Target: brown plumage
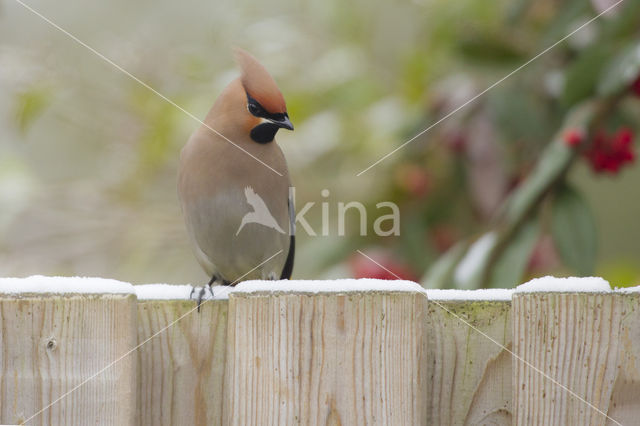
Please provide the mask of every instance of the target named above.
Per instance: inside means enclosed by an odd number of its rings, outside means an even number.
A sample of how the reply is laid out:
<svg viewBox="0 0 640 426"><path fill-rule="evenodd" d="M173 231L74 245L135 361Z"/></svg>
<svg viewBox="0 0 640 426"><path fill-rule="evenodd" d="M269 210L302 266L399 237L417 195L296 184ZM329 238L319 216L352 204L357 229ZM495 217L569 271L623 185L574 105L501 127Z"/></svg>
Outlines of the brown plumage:
<svg viewBox="0 0 640 426"><path fill-rule="evenodd" d="M204 120L205 125L198 127L181 152L178 181L178 190L188 234L198 261L212 280L222 284L234 284L239 279L278 279L291 277L294 250L293 207L289 195L290 180L284 155L273 138L279 128L293 129L287 115L284 100L274 80L258 61L243 50L236 50L236 57L242 70L242 77L234 80L223 90ZM259 264L279 252L273 259L256 268ZM261 163L257 159L279 172L281 176ZM214 129L226 138L216 134L210 128Z"/></svg>
<svg viewBox="0 0 640 426"><path fill-rule="evenodd" d="M262 64L259 63L256 58L245 51L237 48L234 50L235 58L242 71L241 80L243 86L247 93L259 102L268 111L272 113L286 113L286 106L284 98L277 86L275 81Z"/></svg>

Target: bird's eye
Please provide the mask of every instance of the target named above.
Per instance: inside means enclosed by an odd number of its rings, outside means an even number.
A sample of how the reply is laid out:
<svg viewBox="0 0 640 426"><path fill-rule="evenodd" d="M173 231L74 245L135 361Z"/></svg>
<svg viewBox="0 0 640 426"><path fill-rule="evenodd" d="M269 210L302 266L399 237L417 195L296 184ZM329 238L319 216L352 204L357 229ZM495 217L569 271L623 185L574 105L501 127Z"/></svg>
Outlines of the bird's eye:
<svg viewBox="0 0 640 426"><path fill-rule="evenodd" d="M255 116L258 116L260 112L260 108L255 104L251 102L251 103L248 104L248 109L251 114Z"/></svg>

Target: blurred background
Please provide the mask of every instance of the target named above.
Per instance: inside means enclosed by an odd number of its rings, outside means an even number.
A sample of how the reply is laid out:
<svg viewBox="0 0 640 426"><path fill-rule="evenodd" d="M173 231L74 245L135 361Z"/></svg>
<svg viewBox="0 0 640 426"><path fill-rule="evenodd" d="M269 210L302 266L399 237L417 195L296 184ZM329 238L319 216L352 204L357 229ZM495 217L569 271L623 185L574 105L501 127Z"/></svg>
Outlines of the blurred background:
<svg viewBox="0 0 640 426"><path fill-rule="evenodd" d="M640 76L640 3L628 0L361 176L355 175L615 2L607 0L514 0L510 1L376 0L305 2L199 1L81 1L51 2L28 0L29 5L195 115L203 118L222 88L239 74L230 50L235 45L251 51L274 76L284 94L296 131L278 133L278 141L288 159L299 209L308 202L316 202L305 217L320 235L309 236L299 228L294 278L390 277L385 271L354 251L360 249L399 276L423 281L436 261L462 243L467 254L472 242L500 223L500 207L528 178L574 106L600 95L602 86L614 81L630 92L600 126L608 135L625 128L634 136L640 124L640 97L634 96L635 72ZM199 124L12 0L0 1L0 276L57 275L103 276L135 283L204 283L207 279L190 252L176 193L176 170L180 149ZM598 168L584 156L577 157L561 180L582 198L573 208L582 227L562 238L562 213L556 214L547 196L538 201L535 230L518 249L518 279L546 274L567 275L597 273L617 285L637 284L640 273L640 169L632 164L632 157L621 167ZM373 222L383 211L375 208L381 200L398 203L401 214L401 235L380 237L371 232ZM348 216L346 236L337 236L337 202L359 201L367 205L369 235L360 237L357 215ZM330 203L329 235L321 235L321 202ZM572 237L587 266L557 248L571 246ZM436 286L464 286L449 278Z"/></svg>

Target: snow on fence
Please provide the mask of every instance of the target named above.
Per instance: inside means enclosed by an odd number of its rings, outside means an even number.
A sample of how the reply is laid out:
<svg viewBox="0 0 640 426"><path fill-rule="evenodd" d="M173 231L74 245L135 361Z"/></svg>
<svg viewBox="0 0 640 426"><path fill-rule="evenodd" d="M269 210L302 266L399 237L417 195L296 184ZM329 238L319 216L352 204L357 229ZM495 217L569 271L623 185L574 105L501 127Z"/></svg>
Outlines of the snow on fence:
<svg viewBox="0 0 640 426"><path fill-rule="evenodd" d="M640 411L640 327L639 292L612 290L600 279L542 280L521 286L516 290L453 291L423 289L414 283L398 281L352 280L325 282L246 282L233 289L215 288L218 297L203 304L200 313L194 312L194 302L188 299L192 287L156 285L136 286L109 280L61 279L34 277L22 280L0 279L0 424L59 424L176 425L255 424L350 425L354 424L433 425L597 425L636 424Z"/></svg>

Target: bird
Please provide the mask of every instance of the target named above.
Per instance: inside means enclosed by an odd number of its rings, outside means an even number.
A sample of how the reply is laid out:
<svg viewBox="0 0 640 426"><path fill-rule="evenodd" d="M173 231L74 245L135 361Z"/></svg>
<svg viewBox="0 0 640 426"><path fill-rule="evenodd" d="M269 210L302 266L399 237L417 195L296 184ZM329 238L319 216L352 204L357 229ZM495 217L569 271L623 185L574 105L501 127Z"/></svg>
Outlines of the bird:
<svg viewBox="0 0 640 426"><path fill-rule="evenodd" d="M256 279L268 280L291 279L295 253L295 209L290 177L285 156L275 140L278 129L294 130L288 115L285 100L275 81L263 65L253 55L237 47L234 51L241 73L223 89L199 127L194 131L181 151L178 169L178 194L189 241L197 260L209 278L207 285L201 288L198 298L198 311L206 288L210 291L213 284L234 285L243 280ZM258 220L255 226L246 226L246 213L251 214L250 205L258 215L267 212L270 219Z"/></svg>
<svg viewBox="0 0 640 426"><path fill-rule="evenodd" d="M285 232L279 225L260 196L255 193L252 187L245 187L245 195L247 202L253 209L253 211L246 213L243 217L240 226L236 232L236 236L239 234L246 224L253 223L260 224L274 229L281 233Z"/></svg>

